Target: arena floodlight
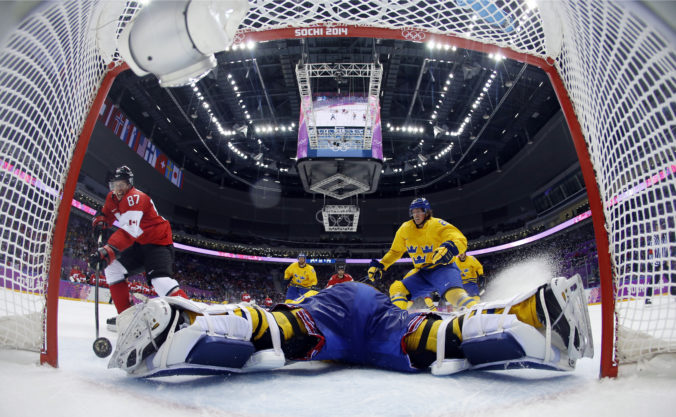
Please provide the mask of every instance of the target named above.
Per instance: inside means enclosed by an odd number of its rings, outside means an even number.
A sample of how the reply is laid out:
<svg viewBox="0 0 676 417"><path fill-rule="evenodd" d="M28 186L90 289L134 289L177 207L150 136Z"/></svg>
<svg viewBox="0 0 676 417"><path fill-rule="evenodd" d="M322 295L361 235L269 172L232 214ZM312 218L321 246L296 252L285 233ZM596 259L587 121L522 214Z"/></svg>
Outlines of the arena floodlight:
<svg viewBox="0 0 676 417"><path fill-rule="evenodd" d="M222 0L218 1L190 0L156 1L146 6L138 13L137 17L126 26L120 35L118 46L121 55L135 74L141 76L151 73L158 77L161 87L174 87L186 85L196 82L210 72L217 64L214 53L221 51L232 44L237 30L249 9L247 0Z"/></svg>

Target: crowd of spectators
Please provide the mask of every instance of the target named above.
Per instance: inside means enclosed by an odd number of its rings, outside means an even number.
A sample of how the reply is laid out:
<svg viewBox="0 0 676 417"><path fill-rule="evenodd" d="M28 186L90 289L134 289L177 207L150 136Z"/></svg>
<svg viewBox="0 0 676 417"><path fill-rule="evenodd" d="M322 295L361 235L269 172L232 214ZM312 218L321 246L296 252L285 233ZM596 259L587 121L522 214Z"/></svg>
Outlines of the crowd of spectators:
<svg viewBox="0 0 676 417"><path fill-rule="evenodd" d="M187 252L177 251L174 266L174 276L191 298L212 302L240 302L243 293L248 293L254 302L261 303L268 296L275 302L283 302L285 290L282 273L289 263L257 262L237 259L205 256ZM557 273L568 276L579 272L590 287L598 284L598 271L595 242L591 223L589 219L573 229L533 243L505 251L476 256L482 264L489 280L501 270L518 261L545 254L557 260ZM64 279L68 279L74 265L78 266L89 278L93 271L87 271L86 256L97 246L88 216L74 212L70 217L64 254ZM213 241L214 245L221 244L226 246L234 253L292 258L308 248L285 248L279 251L272 250L276 241L268 241L265 246ZM391 282L404 276L411 266L407 261L393 264L376 286L386 294ZM313 263L318 277L318 288L324 288L330 277L335 271L335 264ZM365 279L368 264L347 264L347 272L358 281ZM311 253L307 258L338 258L345 254L326 248ZM132 283L147 283L141 274L129 278ZM388 248L389 242L377 251L383 254Z"/></svg>
<svg viewBox="0 0 676 417"><path fill-rule="evenodd" d="M552 260L555 267L554 273L560 276L571 276L579 272L587 287L597 286L599 282L598 259L592 223L590 219L577 226L532 243L503 251L476 256L483 265L488 281L502 270L516 263L544 256Z"/></svg>
<svg viewBox="0 0 676 417"><path fill-rule="evenodd" d="M257 256L294 258L298 252L306 253L309 258L380 258L387 252L392 236L388 233L383 235L382 242L372 238L365 239L358 233L322 233L310 240L296 238L292 240L261 236L252 231L244 234L205 229L172 221L172 228L175 242L217 251ZM463 230L469 241L468 250L476 250L500 245L528 237L541 232L589 210L589 202L585 199L557 212L555 216L550 215L541 218L534 215L483 227L481 230ZM86 193L81 187L74 198L93 207L98 207L103 203L98 201L101 197L88 186Z"/></svg>

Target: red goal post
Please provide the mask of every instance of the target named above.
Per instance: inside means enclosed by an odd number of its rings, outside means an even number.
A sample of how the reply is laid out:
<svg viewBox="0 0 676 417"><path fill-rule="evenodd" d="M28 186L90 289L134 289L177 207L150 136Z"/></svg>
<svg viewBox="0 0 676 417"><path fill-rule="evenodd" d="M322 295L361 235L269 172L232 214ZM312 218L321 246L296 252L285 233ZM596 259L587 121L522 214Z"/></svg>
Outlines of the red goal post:
<svg viewBox="0 0 676 417"><path fill-rule="evenodd" d="M275 2L253 1L235 40L236 45L275 39L323 36L387 38L447 45L500 55L542 68L549 76L568 123L583 172L593 216L602 285L603 334L601 360L601 376L616 376L619 364L641 360L660 352L676 352L674 303L660 303L662 323L647 326L652 317L639 306L649 286L668 293L674 285L674 253L662 253L660 269L646 267L649 245L657 232L674 238L674 127L675 57L673 35L636 4L577 0L546 2L516 0L388 1ZM41 351L41 361L57 366L56 325L58 286L69 205L93 123L112 80L122 67L114 47L119 30L138 12L138 3L88 1L51 2L24 19L4 40L0 57L0 211L3 297L0 301L0 345Z"/></svg>

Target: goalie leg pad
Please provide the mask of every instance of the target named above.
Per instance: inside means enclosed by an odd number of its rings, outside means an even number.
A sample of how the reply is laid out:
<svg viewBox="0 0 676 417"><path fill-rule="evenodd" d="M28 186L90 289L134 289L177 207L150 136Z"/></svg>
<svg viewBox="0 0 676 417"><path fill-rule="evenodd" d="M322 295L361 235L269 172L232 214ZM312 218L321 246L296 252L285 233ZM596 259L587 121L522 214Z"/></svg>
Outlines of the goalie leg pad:
<svg viewBox="0 0 676 417"><path fill-rule="evenodd" d="M114 327L114 331L120 333L122 329L127 329L136 312L136 308L128 308L118 315L115 319ZM109 329L110 331L110 326Z"/></svg>
<svg viewBox="0 0 676 417"><path fill-rule="evenodd" d="M169 329L178 324L178 312L174 309L163 299L158 299L146 304L133 307L133 316L124 330L120 333L115 350L108 364L108 368L119 368L131 373L140 366L146 358L158 349L165 339Z"/></svg>
<svg viewBox="0 0 676 417"><path fill-rule="evenodd" d="M463 357L464 353L460 349L460 343L458 338L453 333L453 329L448 327L453 327L453 322L458 317L452 316L444 319L440 325L437 334L437 360L431 364L430 368L433 375L440 376L449 375L469 369L470 365L469 361Z"/></svg>
<svg viewBox="0 0 676 417"><path fill-rule="evenodd" d="M184 374L198 375L207 374L219 374L231 372L250 372L279 368L286 363L281 347L280 333L272 314L265 313L270 329L273 348L256 352L251 340L252 328L248 310L242 308L243 317L232 313L239 305L225 305L212 308L185 299L173 297L155 299L131 309L134 313L130 320L124 320L125 326L121 331L119 340L108 367L124 369L131 376L145 377ZM193 324L189 324L190 319L186 310L198 314Z"/></svg>
<svg viewBox="0 0 676 417"><path fill-rule="evenodd" d="M552 344L567 352L568 356L574 360L586 357L593 357L593 342L591 334L591 326L588 311L587 302L582 281L578 274L568 279L561 277L552 279L550 283L540 288L537 295L538 309L538 317L544 325L547 337L551 337Z"/></svg>
<svg viewBox="0 0 676 417"><path fill-rule="evenodd" d="M236 369L241 369L254 353L255 349L252 343L248 341L238 340L215 336L204 336L197 342L188 355L185 361L186 363L213 367Z"/></svg>
<svg viewBox="0 0 676 417"><path fill-rule="evenodd" d="M245 318L232 314L212 315L198 316L193 324L185 327L175 332L170 332L166 340L153 356L146 361L145 368L139 372L135 372L136 375L142 373L146 376L160 372L164 375L174 373L171 369L183 374L189 373L188 368L209 369L214 373L235 371L243 367L256 349L250 341L252 329L250 321Z"/></svg>
<svg viewBox="0 0 676 417"><path fill-rule="evenodd" d="M575 360L570 361L565 353L548 343L543 334L532 326L518 321L515 315L509 314L483 314L473 316L465 319L462 330L463 341L460 347L470 363L472 369L479 369L538 368L560 370L574 370Z"/></svg>

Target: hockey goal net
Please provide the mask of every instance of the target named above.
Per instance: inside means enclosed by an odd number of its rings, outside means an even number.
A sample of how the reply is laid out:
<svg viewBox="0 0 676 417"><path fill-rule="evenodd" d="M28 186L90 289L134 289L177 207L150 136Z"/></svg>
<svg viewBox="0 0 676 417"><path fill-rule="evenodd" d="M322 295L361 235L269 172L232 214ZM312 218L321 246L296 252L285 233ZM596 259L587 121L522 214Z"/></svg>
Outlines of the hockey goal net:
<svg viewBox="0 0 676 417"><path fill-rule="evenodd" d="M602 375L615 375L619 364L640 360L657 353L676 351L676 305L671 297L675 284L674 215L676 160L674 150L676 70L673 33L637 3L586 0L538 1L519 0L391 1L384 0L282 1L250 1L250 9L238 33L235 43L285 38L321 36L359 36L427 42L434 48L458 47L496 53L540 67L548 73L568 121L582 167L594 219L601 275L603 308ZM39 350L42 360L56 365L56 314L61 260L69 205L95 114L119 65L114 43L120 30L141 7L139 2L85 1L50 2L22 20L14 30L4 35L0 61L0 279L3 283L0 301L0 345ZM648 297L654 303L645 308Z"/></svg>

